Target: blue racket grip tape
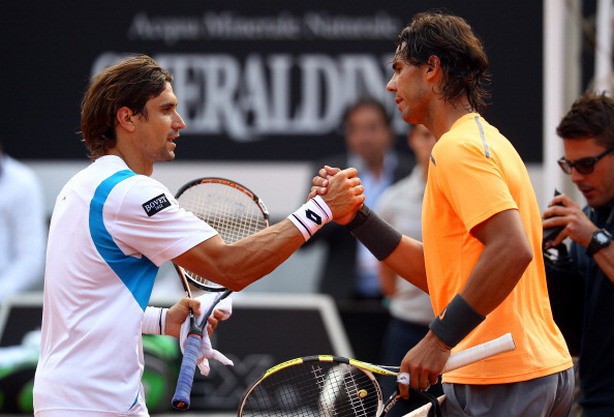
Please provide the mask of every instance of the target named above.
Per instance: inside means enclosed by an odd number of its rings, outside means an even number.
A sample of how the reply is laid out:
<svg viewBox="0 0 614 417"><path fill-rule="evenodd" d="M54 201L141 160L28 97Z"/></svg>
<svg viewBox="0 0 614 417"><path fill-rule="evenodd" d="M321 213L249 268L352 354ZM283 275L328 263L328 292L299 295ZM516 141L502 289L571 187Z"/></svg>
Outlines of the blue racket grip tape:
<svg viewBox="0 0 614 417"><path fill-rule="evenodd" d="M190 406L190 397L198 355L202 344L202 336L195 334L191 334L187 336L184 352L184 354L181 365L176 388L175 393L172 399L172 405L175 409L182 410L187 410Z"/></svg>

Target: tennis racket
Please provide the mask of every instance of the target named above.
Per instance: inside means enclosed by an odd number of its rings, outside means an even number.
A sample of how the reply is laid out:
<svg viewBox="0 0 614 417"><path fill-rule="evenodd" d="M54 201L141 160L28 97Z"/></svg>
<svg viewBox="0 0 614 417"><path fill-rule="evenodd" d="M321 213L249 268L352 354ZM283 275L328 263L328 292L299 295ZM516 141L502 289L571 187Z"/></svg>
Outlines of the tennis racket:
<svg viewBox="0 0 614 417"><path fill-rule="evenodd" d="M247 188L233 181L222 178L208 177L198 179L185 184L178 192L176 196L180 207L192 213L215 229L226 243L232 243L261 230L269 226L269 213L263 201ZM231 290L227 289L213 281L174 264L187 296L192 297L191 286L203 291L218 292L217 296L205 313L201 322L197 323L193 314L190 312L190 328L184 347L184 354L180 369L175 393L172 399L172 407L181 410L187 410L190 405L190 397L198 356L202 343L203 332L205 328L207 319L212 313L216 305L231 294Z"/></svg>
<svg viewBox="0 0 614 417"><path fill-rule="evenodd" d="M355 417L383 417L396 403L399 397L398 392L394 392L385 403L381 389L373 374L396 377L399 371L399 367L376 365L352 359L328 355L319 355L293 359L279 364L269 369L249 387L241 400L238 413L238 417L279 416ZM442 372L444 373L516 348L511 335L508 333L498 338L457 353L450 356Z"/></svg>

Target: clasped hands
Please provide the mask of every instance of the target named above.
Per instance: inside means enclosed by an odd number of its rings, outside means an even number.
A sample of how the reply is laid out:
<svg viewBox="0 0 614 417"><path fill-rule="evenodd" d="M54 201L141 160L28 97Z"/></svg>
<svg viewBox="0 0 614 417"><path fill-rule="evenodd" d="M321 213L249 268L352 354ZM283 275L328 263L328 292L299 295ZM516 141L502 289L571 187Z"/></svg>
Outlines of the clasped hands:
<svg viewBox="0 0 614 417"><path fill-rule="evenodd" d="M354 218L355 214L362 206L365 200L364 188L358 175L358 171L354 168L341 169L326 165L318 171L318 175L314 176L312 180L312 186L308 198L314 198L317 194L321 196L331 209L333 216L335 222L344 225L348 223Z"/></svg>

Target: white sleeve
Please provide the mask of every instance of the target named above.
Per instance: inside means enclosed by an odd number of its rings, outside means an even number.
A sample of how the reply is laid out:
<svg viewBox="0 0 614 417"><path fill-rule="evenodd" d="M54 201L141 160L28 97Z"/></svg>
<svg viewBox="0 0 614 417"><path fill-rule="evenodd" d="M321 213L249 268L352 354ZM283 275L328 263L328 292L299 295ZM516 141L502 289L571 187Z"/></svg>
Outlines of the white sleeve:
<svg viewBox="0 0 614 417"><path fill-rule="evenodd" d="M127 255L138 256L142 254L158 266L180 255L200 243L217 234L209 225L192 214L180 208L176 200L166 187L149 177L138 176L123 182L126 183L109 197L117 200L109 207L118 207L113 213L104 213L105 223L109 224L108 229L118 245Z"/></svg>

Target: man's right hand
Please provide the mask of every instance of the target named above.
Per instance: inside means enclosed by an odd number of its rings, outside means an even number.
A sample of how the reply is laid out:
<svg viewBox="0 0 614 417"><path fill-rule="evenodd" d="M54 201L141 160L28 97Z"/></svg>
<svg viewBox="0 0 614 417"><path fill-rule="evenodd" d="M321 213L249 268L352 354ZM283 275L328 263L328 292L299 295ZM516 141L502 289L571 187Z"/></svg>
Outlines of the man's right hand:
<svg viewBox="0 0 614 417"><path fill-rule="evenodd" d="M319 170L317 175L312 179L312 186L308 198L312 198L318 195L322 195L326 194L329 183L328 179L333 176L342 170L340 168L332 167L326 165Z"/></svg>
<svg viewBox="0 0 614 417"><path fill-rule="evenodd" d="M556 246L563 242L567 237L586 248L590 242L593 233L598 229L585 214L580 206L564 194L560 194L551 201L549 207L544 211L543 218L543 228L563 227L563 229L552 242L551 246Z"/></svg>
<svg viewBox="0 0 614 417"><path fill-rule="evenodd" d="M354 168L340 169L326 166L318 171L318 176L314 177L312 181L312 188L308 198L312 198L320 194L324 200L328 205L332 212L334 221L340 224L346 224L350 222L363 204L365 199L364 193L364 189L358 176L358 171Z"/></svg>

